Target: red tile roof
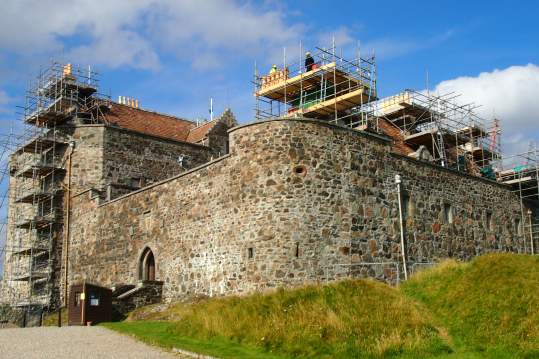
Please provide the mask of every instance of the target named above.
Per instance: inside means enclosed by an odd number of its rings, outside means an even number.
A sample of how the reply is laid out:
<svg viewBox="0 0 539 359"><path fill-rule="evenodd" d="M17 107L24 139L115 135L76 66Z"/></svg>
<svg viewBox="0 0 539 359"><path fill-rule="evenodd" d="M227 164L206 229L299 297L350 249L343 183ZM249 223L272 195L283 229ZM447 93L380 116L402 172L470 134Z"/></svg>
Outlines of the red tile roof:
<svg viewBox="0 0 539 359"><path fill-rule="evenodd" d="M186 139L187 142L195 143L203 139L213 126L217 123L217 119L214 120L209 122L199 127L190 130L190 131Z"/></svg>
<svg viewBox="0 0 539 359"><path fill-rule="evenodd" d="M400 154L407 155L416 151L414 149L403 142L404 136L399 129L382 119L379 119L378 124L378 128L383 131L387 135L394 140L394 151Z"/></svg>
<svg viewBox="0 0 539 359"><path fill-rule="evenodd" d="M196 127L196 123L188 120L147 110L115 103L113 103L111 109L106 114L108 121L112 124L116 124L121 128L168 138L182 141L186 141L190 131Z"/></svg>

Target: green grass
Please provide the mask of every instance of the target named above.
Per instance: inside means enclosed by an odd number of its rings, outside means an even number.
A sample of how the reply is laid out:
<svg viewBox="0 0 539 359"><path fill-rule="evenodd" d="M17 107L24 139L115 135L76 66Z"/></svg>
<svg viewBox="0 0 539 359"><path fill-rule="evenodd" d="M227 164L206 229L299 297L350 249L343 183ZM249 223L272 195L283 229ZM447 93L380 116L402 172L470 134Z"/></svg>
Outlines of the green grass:
<svg viewBox="0 0 539 359"><path fill-rule="evenodd" d="M444 359L515 358L539 358L539 258L523 255L495 254L484 256L466 264L448 261L418 273L401 286L399 290L377 282L366 280L347 281L325 286L310 286L288 291L280 289L273 294L215 299L188 304L182 303L150 306L134 311L125 322L104 324L110 328L133 335L145 342L170 349L176 347L221 358L436 358Z"/></svg>
<svg viewBox="0 0 539 359"><path fill-rule="evenodd" d="M240 358L269 359L282 358L264 352L264 351L230 343L217 338L208 340L187 336L178 336L175 332L175 323L171 322L119 322L117 323L104 323L100 325L117 331L124 334L133 335L138 339L148 344L158 346L171 351L173 348L177 348L202 354L224 358Z"/></svg>
<svg viewBox="0 0 539 359"><path fill-rule="evenodd" d="M169 317L182 318L173 325L173 333L182 338L194 338L254 349L281 357L332 358L430 357L452 351L439 333L416 307L414 302L395 289L377 282L365 280L343 282L326 286L307 286L303 288L287 291L281 289L271 295L255 295L243 298L232 297L210 300L193 305L177 304L165 312L152 311L151 320ZM215 354L221 358L243 358L242 356ZM131 318L139 317L141 312L134 312Z"/></svg>
<svg viewBox="0 0 539 359"><path fill-rule="evenodd" d="M431 269L420 272L401 287L402 292L422 303L448 330L456 352L469 355L478 354L483 358L539 358L539 257L509 254L490 254L476 259L470 263L463 264L455 261L448 261Z"/></svg>

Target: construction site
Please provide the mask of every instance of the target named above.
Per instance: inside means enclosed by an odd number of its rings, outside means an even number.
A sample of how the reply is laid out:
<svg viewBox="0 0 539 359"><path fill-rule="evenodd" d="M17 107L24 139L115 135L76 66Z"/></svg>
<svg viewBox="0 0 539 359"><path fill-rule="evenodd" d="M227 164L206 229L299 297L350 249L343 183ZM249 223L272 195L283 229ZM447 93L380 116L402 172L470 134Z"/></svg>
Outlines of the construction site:
<svg viewBox="0 0 539 359"><path fill-rule="evenodd" d="M112 288L114 305L131 309L150 302L178 300L186 297L248 294L281 286L288 287L360 277L396 284L417 269L448 257L466 261L489 252L536 253L539 231L539 166L535 142L530 141L527 151L510 157L502 156L500 120L480 118L475 111L476 104L463 104L456 94L437 95L412 89L383 99L378 98L375 55L363 56L358 44L354 59L345 59L336 45L304 55L301 45L299 57L285 54L282 68L263 75L255 65L254 121L239 125L229 108L217 119L193 121L140 108L138 101L120 96L118 103L99 91L99 73L55 61L38 75L26 93L22 117L24 133L4 135L1 140L3 197L0 204L7 215L1 226L6 239L0 301L12 309L10 319L24 326L38 323L42 315L69 304L68 288L82 282ZM160 293L147 299L148 287Z"/></svg>

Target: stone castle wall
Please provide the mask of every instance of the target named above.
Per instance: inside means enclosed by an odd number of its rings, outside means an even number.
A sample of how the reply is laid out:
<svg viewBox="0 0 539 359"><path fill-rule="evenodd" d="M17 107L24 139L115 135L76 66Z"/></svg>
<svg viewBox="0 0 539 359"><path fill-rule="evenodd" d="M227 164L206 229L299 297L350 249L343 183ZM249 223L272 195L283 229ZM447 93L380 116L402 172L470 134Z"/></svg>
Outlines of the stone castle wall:
<svg viewBox="0 0 539 359"><path fill-rule="evenodd" d="M408 199L405 231L407 259L411 261L427 261L449 257L466 260L492 251L519 252L523 249L522 237L515 232L515 219L520 217L519 201L509 188L497 183L411 159L391 152L390 142L384 138L322 122L300 119L278 119L239 126L230 131L230 154L219 159L103 205L89 199L89 192L83 192L73 198L70 255L70 282L90 281L106 286L135 283L140 280L138 268L141 254L148 248L152 249L156 264L156 279L164 282L163 297L168 300L197 295L224 295L249 293L274 287L317 283L349 276L365 276L394 283L397 273L395 263L401 261L399 213L395 173L403 177L403 193ZM487 212L491 222L491 230L486 227ZM366 263L387 263L383 267Z"/></svg>
<svg viewBox="0 0 539 359"><path fill-rule="evenodd" d="M54 151L54 162L64 169L56 171L54 178L48 175L45 187L57 189L52 202L55 222L49 230L51 243L50 266L52 270L49 285L54 303L63 298L62 287L64 272L63 249L65 236L64 227L67 215L67 189L68 183L67 172L71 150L69 143L72 139L75 143L71 160L70 186L71 195L92 189L104 200L114 198L134 190L131 180L138 179L140 187L168 178L209 161L213 151L205 146L178 141L104 125L67 125L56 128L55 137L66 142L48 151L47 159L50 163ZM12 199L37 186L34 180L25 179L23 184L18 177L10 177L11 197L9 207L12 218L19 220L37 213L48 213L53 212L31 204L17 203ZM30 270L30 256L12 256L8 249L4 266L5 278L11 278L13 274ZM14 219L8 225L7 248L18 247L25 238L35 239L30 230L16 228ZM14 288L3 290L0 299L8 301L11 296L10 290L20 296L19 301L29 296L28 283L23 281L14 281L8 285ZM12 159L11 167L18 167L23 163L38 159L35 154L24 154ZM184 161L181 165L178 160L180 154L184 154ZM48 259L48 253L42 253L41 258ZM44 205L51 206L48 200Z"/></svg>

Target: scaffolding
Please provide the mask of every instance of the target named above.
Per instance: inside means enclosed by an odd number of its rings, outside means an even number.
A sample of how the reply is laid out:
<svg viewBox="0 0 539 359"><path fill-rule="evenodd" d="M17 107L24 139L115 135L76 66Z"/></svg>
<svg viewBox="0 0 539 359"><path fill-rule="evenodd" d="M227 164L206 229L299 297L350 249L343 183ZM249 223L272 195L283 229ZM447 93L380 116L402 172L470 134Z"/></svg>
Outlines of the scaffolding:
<svg viewBox="0 0 539 359"><path fill-rule="evenodd" d="M486 120L477 115L473 104L457 105L453 94L435 96L412 90L381 100L377 98L375 56L362 58L359 44L354 61L348 61L342 57L342 48L337 55L335 43L330 49L316 48L319 52L313 54L314 66L310 70L306 65L300 45L299 60L288 64L285 48L283 68L267 75L261 75L255 62L255 120L285 117L298 117L318 119L361 130L365 130L387 135L397 142L396 151L416 157L427 159L442 166L477 175L494 180L496 171L500 169L502 156L500 138L501 131L497 119Z"/></svg>
<svg viewBox="0 0 539 359"><path fill-rule="evenodd" d="M300 44L300 53L299 60L287 64L286 48L284 52L284 63L283 68L267 75L260 75L256 62L254 79L255 89L254 95L256 100L255 115L256 120L261 120L282 117L299 117L319 119L351 127L367 128L369 123L373 118L374 109L371 105L376 99L376 87L375 56L361 58L359 45L354 60L348 61L342 57L342 48L337 55L335 45L328 49L317 47L318 52L311 55L314 61L313 67L305 66L305 58Z"/></svg>
<svg viewBox="0 0 539 359"><path fill-rule="evenodd" d="M417 158L427 159L442 166L477 175L495 180L495 173L500 167L502 158L499 121L496 119L486 120L477 115L472 104L460 105L455 102L456 95L451 94L434 96L429 93L424 93L413 90L406 90L402 93L376 102L376 112L378 116L377 131L390 132L393 139L398 140L402 145L400 151Z"/></svg>
<svg viewBox="0 0 539 359"><path fill-rule="evenodd" d="M2 285L2 301L7 303L18 312L20 323L30 324L32 320L39 320L43 312L60 305L61 292L58 288L62 280L61 273L67 270L62 266L63 246L63 230L66 213L64 203L69 200L68 188L63 184L66 174L66 157L69 141L67 132L59 130L62 125L77 124L108 123L104 113L105 108L110 106L110 97L98 94L98 73L87 69L76 68L51 60L50 67L38 75L35 84L30 83L22 113L23 135L11 135L9 145L4 143L4 152L10 153L4 173L9 174L8 205L6 228L6 238L4 271Z"/></svg>
<svg viewBox="0 0 539 359"><path fill-rule="evenodd" d="M524 236L525 240L525 252L533 255L538 251L537 247L539 242L539 154L534 139L530 139L528 143L528 147L526 151L504 158L503 166L498 174L502 182L512 187L514 192L519 196L521 208L521 216L515 224L513 229L516 233Z"/></svg>

